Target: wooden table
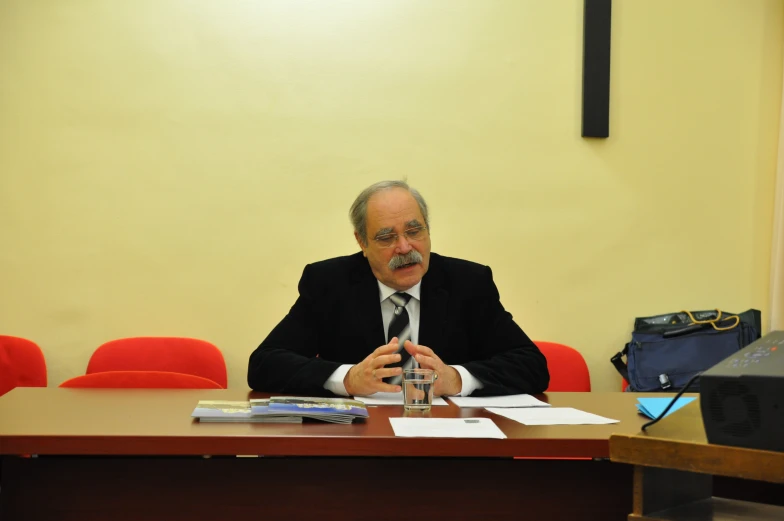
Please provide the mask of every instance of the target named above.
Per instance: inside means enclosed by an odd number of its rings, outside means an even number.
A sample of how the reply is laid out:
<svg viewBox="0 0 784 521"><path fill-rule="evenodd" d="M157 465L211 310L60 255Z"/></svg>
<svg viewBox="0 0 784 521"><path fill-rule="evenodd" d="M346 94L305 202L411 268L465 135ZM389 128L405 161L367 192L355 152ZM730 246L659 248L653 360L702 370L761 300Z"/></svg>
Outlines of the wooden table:
<svg viewBox="0 0 784 521"><path fill-rule="evenodd" d="M784 507L746 501L730 500L722 496L730 495L784 504L784 453L707 444L698 399L639 434L617 433L610 437L611 461L635 465L634 478L633 513L628 516L628 520L655 521L721 521L725 520L764 521L784 521ZM714 489L714 475L755 481L724 480L721 490ZM736 494L742 488L743 496ZM751 490L757 494L748 495Z"/></svg>
<svg viewBox="0 0 784 521"><path fill-rule="evenodd" d="M608 462L610 434L636 434L644 420L633 408L637 395L621 393L550 393L541 397L555 406L569 406L620 420L620 424L577 426L526 426L480 409L460 409L453 405L433 408L432 417L491 417L509 439L494 440L395 438L388 418L404 416L403 407L373 407L366 423L347 425L321 424L200 424L189 417L197 402L203 399L241 400L262 395L239 390L187 390L18 388L0 398L0 444L1 466L0 511L1 520L122 520L337 519L433 519L617 520L625 519L632 506L632 467Z"/></svg>

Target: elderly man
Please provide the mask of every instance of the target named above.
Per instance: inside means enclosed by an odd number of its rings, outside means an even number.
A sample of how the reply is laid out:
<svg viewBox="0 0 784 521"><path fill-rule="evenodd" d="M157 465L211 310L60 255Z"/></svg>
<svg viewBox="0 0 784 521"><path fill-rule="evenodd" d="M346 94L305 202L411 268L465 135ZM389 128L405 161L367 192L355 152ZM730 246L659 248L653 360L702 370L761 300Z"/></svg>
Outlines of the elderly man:
<svg viewBox="0 0 784 521"><path fill-rule="evenodd" d="M544 392L549 382L546 359L503 307L489 267L432 253L427 205L419 193L402 181L383 181L370 186L359 195L349 211L360 253L307 265L299 282L299 297L288 314L249 357L248 386L259 391L313 395L368 395L378 392L401 392L400 381L403 368L412 366L433 369L438 376L434 389L435 395L495 395Z"/></svg>

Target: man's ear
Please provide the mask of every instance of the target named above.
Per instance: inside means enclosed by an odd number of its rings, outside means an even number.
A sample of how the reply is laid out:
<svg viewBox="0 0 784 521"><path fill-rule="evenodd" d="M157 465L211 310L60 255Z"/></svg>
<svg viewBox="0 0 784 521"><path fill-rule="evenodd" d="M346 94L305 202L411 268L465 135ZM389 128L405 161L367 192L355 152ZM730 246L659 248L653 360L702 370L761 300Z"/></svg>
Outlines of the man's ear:
<svg viewBox="0 0 784 521"><path fill-rule="evenodd" d="M354 236L363 253L363 256L367 257L366 248L357 232L354 232Z"/></svg>

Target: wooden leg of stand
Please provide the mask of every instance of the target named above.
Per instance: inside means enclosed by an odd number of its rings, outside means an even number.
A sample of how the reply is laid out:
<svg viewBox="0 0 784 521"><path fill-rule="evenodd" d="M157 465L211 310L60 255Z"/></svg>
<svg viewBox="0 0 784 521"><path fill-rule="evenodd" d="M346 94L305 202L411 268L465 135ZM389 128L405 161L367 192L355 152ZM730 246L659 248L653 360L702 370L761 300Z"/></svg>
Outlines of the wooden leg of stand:
<svg viewBox="0 0 784 521"><path fill-rule="evenodd" d="M699 474L675 470L651 467L635 466L634 471L633 506L633 512L628 518L632 521L664 519L655 515L655 513L683 506L711 498L713 476L705 474Z"/></svg>

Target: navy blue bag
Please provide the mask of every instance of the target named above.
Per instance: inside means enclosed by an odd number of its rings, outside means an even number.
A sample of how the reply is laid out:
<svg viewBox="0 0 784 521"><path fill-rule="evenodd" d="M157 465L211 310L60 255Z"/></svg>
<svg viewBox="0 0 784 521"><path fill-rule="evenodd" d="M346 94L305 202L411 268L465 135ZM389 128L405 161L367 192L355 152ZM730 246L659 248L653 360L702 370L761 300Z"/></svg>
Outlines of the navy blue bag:
<svg viewBox="0 0 784 521"><path fill-rule="evenodd" d="M622 351L612 357L611 362L629 384L627 391L649 392L654 391L679 391L696 373L710 368L760 337L761 331L761 315L759 310L751 309L739 315L716 310L690 312L684 311L650 317L636 317L631 340ZM696 382L688 390L697 392L700 386ZM623 356L627 357L627 363L622 362Z"/></svg>

